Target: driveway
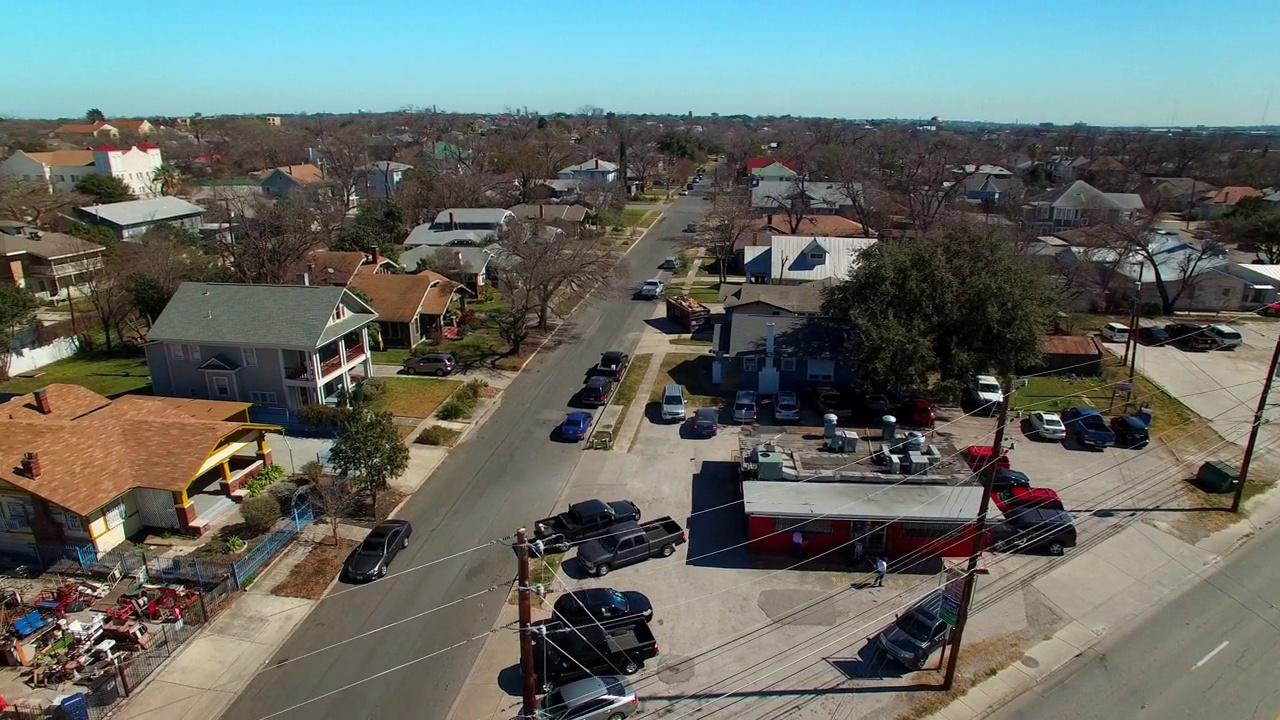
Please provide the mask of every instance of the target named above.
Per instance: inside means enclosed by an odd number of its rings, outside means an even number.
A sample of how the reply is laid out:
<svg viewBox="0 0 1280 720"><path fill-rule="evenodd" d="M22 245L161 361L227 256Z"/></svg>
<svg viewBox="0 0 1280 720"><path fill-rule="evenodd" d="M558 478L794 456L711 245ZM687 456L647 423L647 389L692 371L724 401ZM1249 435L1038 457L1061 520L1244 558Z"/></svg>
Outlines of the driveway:
<svg viewBox="0 0 1280 720"><path fill-rule="evenodd" d="M359 636L488 588L508 584L516 570L512 552L504 541L433 564L427 564L510 535L519 527L551 512L575 467L587 455L577 446L548 442L569 398L581 385L583 372L608 348L634 348L652 304L620 299L607 293L583 305L539 356L511 383L494 415L465 443L450 454L400 514L415 525L415 543L397 560L399 569L422 568L322 600L272 662L300 658L278 668L264 668L223 716L228 720L257 720L268 717L346 720L402 716L410 707L429 717L444 717L482 646L478 641L430 657L425 657L491 630L505 598L497 591L365 637ZM680 199L625 259L625 279L638 287L665 256L673 255L685 223L700 222L708 205L698 195Z"/></svg>
<svg viewBox="0 0 1280 720"><path fill-rule="evenodd" d="M1245 345L1234 351L1187 352L1171 346L1152 347L1138 346L1137 369L1198 414L1207 419L1222 437L1243 447L1246 442L1253 415L1277 338L1280 334L1280 323L1260 320L1233 325L1244 337ZM1269 426L1264 428L1261 439L1270 447L1280 440L1280 431ZM1104 347L1118 355L1123 355L1123 345L1108 343ZM1144 325L1157 323L1145 320Z"/></svg>

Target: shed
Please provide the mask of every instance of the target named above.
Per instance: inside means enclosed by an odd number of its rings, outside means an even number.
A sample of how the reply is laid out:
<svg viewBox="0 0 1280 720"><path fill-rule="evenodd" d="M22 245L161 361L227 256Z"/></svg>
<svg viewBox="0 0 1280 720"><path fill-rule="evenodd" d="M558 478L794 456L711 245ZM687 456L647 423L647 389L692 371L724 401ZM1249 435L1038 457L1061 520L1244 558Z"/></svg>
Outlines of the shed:
<svg viewBox="0 0 1280 720"><path fill-rule="evenodd" d="M1069 374L1081 376L1093 376L1101 374L1103 353L1094 337L1057 335L1052 335L1044 338L1042 361L1038 372L1053 374Z"/></svg>

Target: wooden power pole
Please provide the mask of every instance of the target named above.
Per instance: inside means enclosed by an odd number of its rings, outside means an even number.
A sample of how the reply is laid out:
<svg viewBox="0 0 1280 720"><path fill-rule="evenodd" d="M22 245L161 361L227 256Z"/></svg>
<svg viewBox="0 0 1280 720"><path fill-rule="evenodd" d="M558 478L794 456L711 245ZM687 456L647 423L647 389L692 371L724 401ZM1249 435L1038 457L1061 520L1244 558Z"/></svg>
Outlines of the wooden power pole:
<svg viewBox="0 0 1280 720"><path fill-rule="evenodd" d="M516 537L518 560L518 603L521 665L523 696L523 717L532 718L536 711L537 697L532 640L532 589L530 585L530 563L526 529L522 527L517 532Z"/></svg>
<svg viewBox="0 0 1280 720"><path fill-rule="evenodd" d="M1278 340L1274 350L1258 401L1244 455L1241 465L1239 481L1235 491L1230 512L1239 513L1244 490L1259 434L1265 419L1265 412L1274 380L1280 360L1280 340Z"/></svg>
<svg viewBox="0 0 1280 720"><path fill-rule="evenodd" d="M956 623L948 643L949 647L943 686L944 691L952 689L957 669L959 653L970 607L977 572L986 537L986 523L998 461L1002 448L1008 417L1008 405L1011 394L1011 383L1007 377L1003 384L1002 400L998 414L998 423L994 435L991 455L982 470L982 493L977 517L974 524L972 545L964 577L959 609L956 615Z"/></svg>

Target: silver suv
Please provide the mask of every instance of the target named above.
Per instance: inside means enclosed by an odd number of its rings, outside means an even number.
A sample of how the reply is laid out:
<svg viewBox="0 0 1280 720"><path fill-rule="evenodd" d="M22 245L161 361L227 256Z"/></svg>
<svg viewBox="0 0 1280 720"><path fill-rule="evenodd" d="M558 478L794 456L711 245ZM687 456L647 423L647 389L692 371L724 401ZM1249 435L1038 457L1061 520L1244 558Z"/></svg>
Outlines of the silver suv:
<svg viewBox="0 0 1280 720"><path fill-rule="evenodd" d="M457 367L455 357L450 354L429 354L411 358L404 363L403 370L406 374L412 375L421 374L431 374L443 377L451 374Z"/></svg>
<svg viewBox="0 0 1280 720"><path fill-rule="evenodd" d="M663 420L670 421L683 421L686 417L687 407L682 387L677 384L669 384L664 388L661 401L660 415Z"/></svg>

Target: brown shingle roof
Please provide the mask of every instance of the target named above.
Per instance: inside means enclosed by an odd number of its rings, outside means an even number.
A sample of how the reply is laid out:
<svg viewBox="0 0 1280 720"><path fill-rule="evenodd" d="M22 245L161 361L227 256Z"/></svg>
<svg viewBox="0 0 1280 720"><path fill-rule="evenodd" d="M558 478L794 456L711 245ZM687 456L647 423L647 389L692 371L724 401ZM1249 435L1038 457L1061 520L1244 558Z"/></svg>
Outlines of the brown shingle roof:
<svg viewBox="0 0 1280 720"><path fill-rule="evenodd" d="M197 418L228 417L243 410L246 404L206 401L174 403L171 399L129 395L114 402L76 386L55 384L46 387L52 414L39 415L33 395L20 396L0 406L0 479L78 514L86 516L133 488L145 487L179 492L185 490L207 459L224 438L255 427L244 423ZM25 453L37 453L42 471L38 479L26 475L20 466Z"/></svg>
<svg viewBox="0 0 1280 720"><path fill-rule="evenodd" d="M105 123L100 121L90 124L65 124L58 127L56 132L63 134L92 134L101 128ZM113 128L116 125L112 124Z"/></svg>
<svg viewBox="0 0 1280 720"><path fill-rule="evenodd" d="M365 253L357 251L343 251L319 250L313 252L308 258L305 271L309 274L310 282L316 285L333 285L344 286L350 283L366 260Z"/></svg>
<svg viewBox="0 0 1280 720"><path fill-rule="evenodd" d="M1201 202L1234 206L1244 199L1251 197L1262 197L1263 193L1256 188L1244 186L1227 186L1204 195L1200 197Z"/></svg>
<svg viewBox="0 0 1280 720"><path fill-rule="evenodd" d="M310 184L324 179L323 172L314 164L302 164L277 167L261 171L258 175L262 180L266 180L277 170L302 185Z"/></svg>
<svg viewBox="0 0 1280 720"><path fill-rule="evenodd" d="M34 152L26 153L27 156L48 166L86 166L94 164L94 152L90 150L58 150L60 151Z"/></svg>
<svg viewBox="0 0 1280 720"><path fill-rule="evenodd" d="M373 274L360 274L351 282L351 287L359 290L368 296L381 321L400 322L413 322L419 314L436 315L443 313L459 284L429 270L413 275Z"/></svg>
<svg viewBox="0 0 1280 720"><path fill-rule="evenodd" d="M754 223L752 229L757 232L764 232L768 231L772 234L787 234L807 236L861 237L867 236L866 229L860 223L844 217L835 215L805 215L800 217L798 226L795 232L790 231L791 223L789 217L780 213L772 213L772 223L769 216L761 218Z"/></svg>

